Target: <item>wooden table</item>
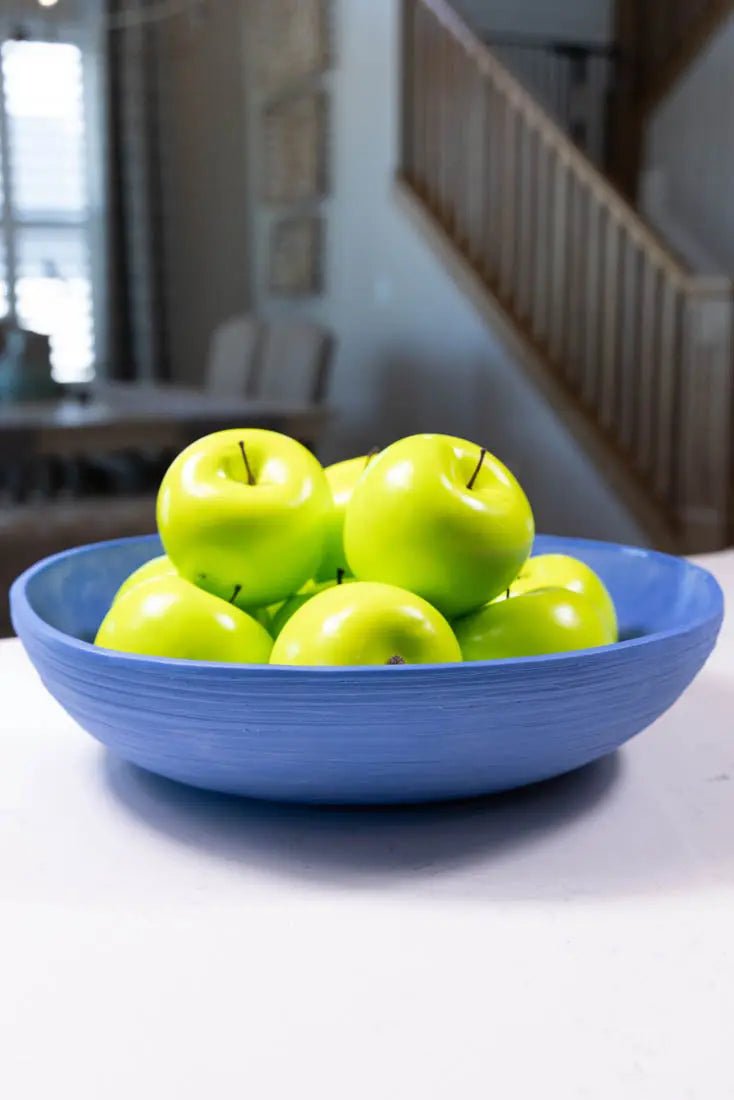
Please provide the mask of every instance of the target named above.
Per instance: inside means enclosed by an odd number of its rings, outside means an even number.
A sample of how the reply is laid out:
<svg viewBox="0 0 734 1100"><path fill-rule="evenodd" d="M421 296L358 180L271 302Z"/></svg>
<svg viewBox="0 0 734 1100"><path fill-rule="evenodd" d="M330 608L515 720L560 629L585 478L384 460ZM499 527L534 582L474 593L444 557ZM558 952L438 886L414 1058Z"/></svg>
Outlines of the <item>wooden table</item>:
<svg viewBox="0 0 734 1100"><path fill-rule="evenodd" d="M83 404L75 395L58 400L22 403L0 407L0 459L77 455L140 448L181 448L202 435L230 427L258 427L280 431L308 442L314 442L330 413L323 406L290 404L266 400L217 397L202 390L171 385L107 383L94 386L89 402Z"/></svg>

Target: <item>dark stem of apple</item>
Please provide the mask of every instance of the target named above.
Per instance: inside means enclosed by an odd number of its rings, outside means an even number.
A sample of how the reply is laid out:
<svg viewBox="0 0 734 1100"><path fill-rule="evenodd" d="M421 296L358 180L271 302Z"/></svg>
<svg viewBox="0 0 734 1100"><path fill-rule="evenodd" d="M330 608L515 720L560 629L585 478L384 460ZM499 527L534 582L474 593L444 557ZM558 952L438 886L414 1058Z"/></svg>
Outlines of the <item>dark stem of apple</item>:
<svg viewBox="0 0 734 1100"><path fill-rule="evenodd" d="M230 604L234 604L239 596L242 590L242 585L236 585L233 592L232 596L229 601Z"/></svg>
<svg viewBox="0 0 734 1100"><path fill-rule="evenodd" d="M252 471L247 454L244 442L239 440L239 445L246 470L248 482L249 485L255 485L255 478Z"/></svg>
<svg viewBox="0 0 734 1100"><path fill-rule="evenodd" d="M367 468L374 457L376 457L380 452L381 448L377 447L373 447L370 451L366 457L365 468Z"/></svg>
<svg viewBox="0 0 734 1100"><path fill-rule="evenodd" d="M508 588L506 591L506 599L509 599L511 596L511 588Z"/></svg>
<svg viewBox="0 0 734 1100"><path fill-rule="evenodd" d="M341 568L337 570L336 581L338 586L342 585L345 575L345 570Z"/></svg>
<svg viewBox="0 0 734 1100"><path fill-rule="evenodd" d="M485 457L487 453L487 448L481 448L479 460L475 469L467 485L468 491L473 489L484 462Z"/></svg>
<svg viewBox="0 0 734 1100"><path fill-rule="evenodd" d="M390 666L395 666L406 665L407 663L404 658L399 655L394 655L385 663Z"/></svg>

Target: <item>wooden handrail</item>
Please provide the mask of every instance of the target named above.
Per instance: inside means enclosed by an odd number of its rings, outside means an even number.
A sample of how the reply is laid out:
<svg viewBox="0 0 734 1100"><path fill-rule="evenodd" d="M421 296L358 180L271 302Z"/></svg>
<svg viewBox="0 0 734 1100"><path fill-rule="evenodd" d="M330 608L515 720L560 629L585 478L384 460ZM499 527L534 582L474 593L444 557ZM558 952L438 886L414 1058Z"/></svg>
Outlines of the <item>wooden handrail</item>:
<svg viewBox="0 0 734 1100"><path fill-rule="evenodd" d="M658 237L445 0L404 0L404 80L402 177L481 276L488 289L616 449L652 498L663 507L691 549L723 544L730 533L730 499L734 288L730 280L703 278L692 272Z"/></svg>
<svg viewBox="0 0 734 1100"><path fill-rule="evenodd" d="M600 200L626 222L629 232L644 247L657 256L659 262L669 268L672 276L684 281L693 276L690 268L666 246L606 177L578 148L568 135L543 108L518 79L500 62L487 43L478 38L447 0L420 0L418 5L431 12L437 21L463 46L468 58L473 59L481 70L493 81L525 116L529 124L542 130L544 138L573 168L597 194Z"/></svg>

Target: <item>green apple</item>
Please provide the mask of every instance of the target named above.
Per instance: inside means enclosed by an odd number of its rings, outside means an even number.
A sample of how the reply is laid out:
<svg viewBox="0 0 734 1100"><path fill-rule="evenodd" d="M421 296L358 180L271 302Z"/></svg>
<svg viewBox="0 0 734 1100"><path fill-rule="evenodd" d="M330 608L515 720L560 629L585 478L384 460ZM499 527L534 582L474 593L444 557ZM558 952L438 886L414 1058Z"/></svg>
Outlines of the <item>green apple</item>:
<svg viewBox="0 0 734 1100"><path fill-rule="evenodd" d="M146 563L129 576L114 596L113 604L132 589L140 584L156 580L162 577L178 577L179 574L168 557L164 555L155 558ZM272 621L269 609L265 608L250 609L245 606L239 597L233 600L233 605L241 610L245 610L269 632L272 626Z"/></svg>
<svg viewBox="0 0 734 1100"><path fill-rule="evenodd" d="M113 603L140 583L166 576L174 576L178 575L175 568L167 556L163 555L154 558L144 564L132 573L119 588L114 598Z"/></svg>
<svg viewBox="0 0 734 1100"><path fill-rule="evenodd" d="M336 576L339 570L349 571L343 545L343 531L346 508L351 498L355 486L374 456L367 455L338 463L326 468L325 473L330 488L333 505L327 520L324 556L321 566L316 575L316 580L327 581Z"/></svg>
<svg viewBox="0 0 734 1100"><path fill-rule="evenodd" d="M115 602L100 626L94 643L103 648L148 656L231 663L254 664L268 663L273 641L263 627L246 613L174 575L152 578L133 587Z"/></svg>
<svg viewBox="0 0 734 1100"><path fill-rule="evenodd" d="M454 437L426 434L407 438L389 446L371 461L354 488L346 513L344 533L345 552L352 573L362 581L378 581L407 589L425 598L449 618L475 610L508 588L529 555L535 534L531 508L518 482L500 461L478 446Z"/></svg>
<svg viewBox="0 0 734 1100"><path fill-rule="evenodd" d="M314 456L299 443L278 433L257 429L227 430L201 439L182 452L167 471L160 488L157 507L159 533L168 556L183 577L215 595L249 608L264 607L289 597L314 575L323 557L326 518L332 504L324 471Z"/></svg>
<svg viewBox="0 0 734 1100"><path fill-rule="evenodd" d="M611 644L616 640L616 636L590 599L576 592L560 588L533 589L514 598L498 601L454 622L453 626L465 661L473 661L534 656L594 648Z"/></svg>
<svg viewBox="0 0 734 1100"><path fill-rule="evenodd" d="M273 628L272 616L268 608L262 608L248 609L242 608L235 602L235 606L244 611L257 622L259 623L272 639L274 636L272 632Z"/></svg>
<svg viewBox="0 0 734 1100"><path fill-rule="evenodd" d="M390 665L460 662L462 658L458 643L448 622L424 600L410 592L391 586L377 583L355 582L348 585L332 586L309 599L286 623L275 643L271 656L271 665L335 666Z"/></svg>
<svg viewBox="0 0 734 1100"><path fill-rule="evenodd" d="M559 587L579 593L591 601L602 618L609 633L614 641L618 640L618 625L615 607L610 594L597 574L585 563L571 556L560 554L547 554L532 557L527 561L509 588L509 595L514 598L539 588Z"/></svg>
<svg viewBox="0 0 734 1100"><path fill-rule="evenodd" d="M297 611L316 595L338 585L354 583L354 578L346 576L340 571L337 577L331 580L318 583L314 581L309 582L296 594L279 606L272 616L270 622L269 631L274 639L278 637L287 623Z"/></svg>

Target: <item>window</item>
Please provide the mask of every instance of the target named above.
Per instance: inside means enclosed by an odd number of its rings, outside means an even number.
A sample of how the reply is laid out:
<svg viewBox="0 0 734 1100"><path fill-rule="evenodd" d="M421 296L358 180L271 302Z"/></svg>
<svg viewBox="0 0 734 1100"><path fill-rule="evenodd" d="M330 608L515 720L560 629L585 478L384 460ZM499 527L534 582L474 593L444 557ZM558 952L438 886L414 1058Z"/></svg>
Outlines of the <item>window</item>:
<svg viewBox="0 0 734 1100"><path fill-rule="evenodd" d="M22 326L50 336L53 377L60 381L84 381L92 375L94 360L94 332L91 273L91 223L87 176L82 53L76 45L54 42L4 41L0 53L0 315L14 313Z"/></svg>

